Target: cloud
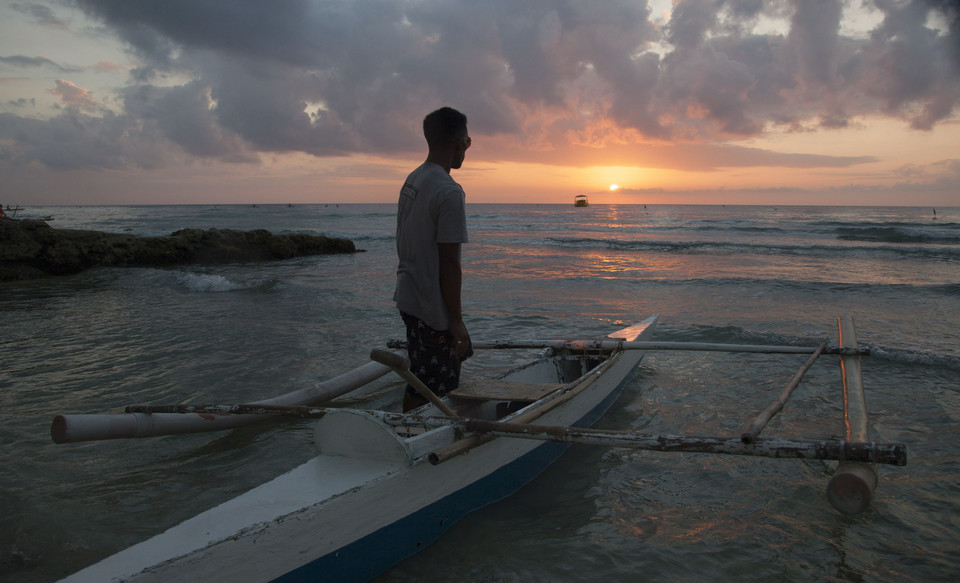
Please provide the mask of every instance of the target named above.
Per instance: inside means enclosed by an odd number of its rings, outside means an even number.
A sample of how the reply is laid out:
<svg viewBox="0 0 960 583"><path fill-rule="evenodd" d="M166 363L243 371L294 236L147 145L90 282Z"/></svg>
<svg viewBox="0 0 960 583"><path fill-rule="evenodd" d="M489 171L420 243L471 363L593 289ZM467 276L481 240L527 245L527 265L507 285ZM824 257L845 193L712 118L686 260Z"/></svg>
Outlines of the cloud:
<svg viewBox="0 0 960 583"><path fill-rule="evenodd" d="M97 110L97 104L88 90L77 86L71 82L63 80L55 80L56 87L46 90L48 94L58 96L68 107L72 107L80 110L93 111Z"/></svg>
<svg viewBox="0 0 960 583"><path fill-rule="evenodd" d="M118 73L122 72L121 66L117 63L110 61L102 61L94 64L92 67L93 70L100 73Z"/></svg>
<svg viewBox="0 0 960 583"><path fill-rule="evenodd" d="M64 73L73 73L82 71L83 69L76 67L68 66L59 64L45 57L30 57L22 55L12 55L6 57L0 56L0 63L17 67L37 67L48 66Z"/></svg>
<svg viewBox="0 0 960 583"><path fill-rule="evenodd" d="M960 87L960 60L956 43L960 40L960 29L957 14L960 10L957 5L934 1L899 3L888 0L876 1L885 16L883 23L872 32L868 48L864 53L864 74L866 91L880 102L883 112L908 119L912 128L926 130L948 117L957 104ZM932 7L946 18L950 29L947 35L938 35L926 26Z"/></svg>
<svg viewBox="0 0 960 583"><path fill-rule="evenodd" d="M218 125L212 110L208 90L202 83L194 82L182 86L162 88L148 86L131 88L125 92L124 103L127 119L141 121L143 128L150 128L151 135L161 135L177 145L189 154L203 158L216 158L224 161L239 162L257 162L257 156L249 152L242 141L233 133Z"/></svg>
<svg viewBox="0 0 960 583"><path fill-rule="evenodd" d="M949 186L955 189L960 188L960 159L945 159L926 164L907 164L894 169L894 173L905 178L919 182L941 186Z"/></svg>
<svg viewBox="0 0 960 583"><path fill-rule="evenodd" d="M7 105L11 107L18 108L29 107L36 108L36 100L32 99L20 98L22 99L11 100L7 101Z"/></svg>
<svg viewBox="0 0 960 583"><path fill-rule="evenodd" d="M161 168L168 164L182 164L189 156L232 163L258 163L259 157L248 149L242 140L216 123L209 106L209 97L201 85L195 84L169 88L144 87L128 88L124 96L125 113L118 115L104 108L98 108L88 91L69 82L58 80L56 88L47 91L59 96L67 106L58 116L45 120L21 117L8 113L0 115L0 161L22 166L38 163L55 170L108 169L136 168L147 169ZM90 110L96 110L97 115L89 115ZM15 104L25 106L27 102Z"/></svg>
<svg viewBox="0 0 960 583"><path fill-rule="evenodd" d="M117 116L107 112L101 117L86 116L73 108L67 108L59 116L46 120L25 118L7 113L0 113L0 140L8 142L0 151L0 161L11 167L23 168L37 163L47 168L64 171L88 169L119 169L127 167L157 168L172 158L159 136L132 124L129 117Z"/></svg>
<svg viewBox="0 0 960 583"><path fill-rule="evenodd" d="M578 142L719 144L765 133L772 128L826 131L845 127L866 116L892 116L918 130L929 130L955 115L960 98L960 21L956 4L945 0L874 0L869 2L754 0L685 0L677 2L667 23L652 17L647 3L630 0L489 0L482 2L445 0L345 2L338 0L268 2L77 0L74 4L122 40L139 62L121 95L125 108L117 117L193 157L253 162L256 152L304 152L318 157L422 151L419 122L428 110L448 103L468 113L473 134L514 140L517 151L578 153ZM843 35L843 18L864 6L882 16L866 35ZM81 108L84 95L58 86L60 98ZM790 158L753 150L750 154L771 164ZM18 4L20 10L41 17L40 4ZM803 162L830 165L833 158L813 155ZM931 18L943 26L930 28Z"/></svg>
<svg viewBox="0 0 960 583"><path fill-rule="evenodd" d="M784 153L729 144L705 144L682 143L678 144L614 144L601 148L586 146L571 147L560 156L555 151L533 150L516 145L505 145L495 149L498 155L493 161L510 162L523 162L570 167L615 166L669 169L690 172L713 172L721 169L770 167L779 168L846 168L879 161L871 156L837 156L795 153Z"/></svg>
<svg viewBox="0 0 960 583"><path fill-rule="evenodd" d="M67 23L55 15L53 11L47 6L39 3L11 3L10 8L28 16L40 25L58 28L66 27Z"/></svg>

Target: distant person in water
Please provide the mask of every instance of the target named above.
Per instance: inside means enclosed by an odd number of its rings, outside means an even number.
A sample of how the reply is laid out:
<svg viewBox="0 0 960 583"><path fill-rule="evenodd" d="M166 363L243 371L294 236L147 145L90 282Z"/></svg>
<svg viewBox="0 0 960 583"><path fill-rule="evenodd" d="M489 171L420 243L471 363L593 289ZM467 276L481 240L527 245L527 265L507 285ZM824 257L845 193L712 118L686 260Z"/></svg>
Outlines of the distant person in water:
<svg viewBox="0 0 960 583"><path fill-rule="evenodd" d="M462 361L472 355L471 339L464 323L461 307L461 244L468 242L465 212L465 192L450 175L451 169L459 169L471 144L465 115L447 106L427 115L422 124L428 147L427 159L406 178L399 195L396 240L399 261L394 299L405 324L411 370L432 391L441 397L458 387ZM406 412L427 402L409 384L405 389L403 408Z"/></svg>

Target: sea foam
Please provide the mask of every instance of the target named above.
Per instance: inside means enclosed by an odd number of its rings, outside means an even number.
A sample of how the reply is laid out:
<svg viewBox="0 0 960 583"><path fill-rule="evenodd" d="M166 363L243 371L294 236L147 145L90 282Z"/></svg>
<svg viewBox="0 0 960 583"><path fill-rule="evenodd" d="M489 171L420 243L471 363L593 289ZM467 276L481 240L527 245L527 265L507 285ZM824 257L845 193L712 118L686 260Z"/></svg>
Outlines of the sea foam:
<svg viewBox="0 0 960 583"><path fill-rule="evenodd" d="M242 282L233 281L221 275L190 272L177 272L176 279L179 284L191 291L198 292L212 292L212 293L251 289L257 288L262 286L264 282L261 280L254 280Z"/></svg>

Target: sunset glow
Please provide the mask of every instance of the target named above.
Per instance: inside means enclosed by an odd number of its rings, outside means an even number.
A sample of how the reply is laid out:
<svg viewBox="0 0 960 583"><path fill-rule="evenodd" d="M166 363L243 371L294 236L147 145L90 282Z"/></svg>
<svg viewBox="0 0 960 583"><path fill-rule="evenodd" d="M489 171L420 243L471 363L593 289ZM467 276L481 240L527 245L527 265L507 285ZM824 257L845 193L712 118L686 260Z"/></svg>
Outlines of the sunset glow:
<svg viewBox="0 0 960 583"><path fill-rule="evenodd" d="M395 202L401 179L427 155L419 124L428 111L447 104L467 113L473 143L462 169L453 172L472 202L567 203L576 193L590 194L592 203L960 205L960 79L960 54L950 48L960 33L956 9L947 3L841 2L821 11L817 3L762 0L733 10L728 3L634 2L560 11L546 5L451 2L449 11L429 19L404 2L375 13L354 5L322 0L292 6L264 3L250 9L232 3L191 5L189 14L159 14L145 3L131 3L122 16L108 0L86 0L76 3L7 3L0 6L0 167L6 204ZM211 23L201 38L195 35L194 22ZM492 34L464 35L464 23Z"/></svg>

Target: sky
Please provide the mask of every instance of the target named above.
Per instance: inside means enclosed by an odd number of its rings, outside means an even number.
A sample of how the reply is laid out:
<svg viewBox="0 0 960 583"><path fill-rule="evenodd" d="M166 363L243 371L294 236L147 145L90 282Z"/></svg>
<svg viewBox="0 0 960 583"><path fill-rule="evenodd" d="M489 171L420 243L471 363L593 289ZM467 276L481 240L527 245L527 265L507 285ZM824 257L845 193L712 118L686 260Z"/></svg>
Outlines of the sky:
<svg viewBox="0 0 960 583"><path fill-rule="evenodd" d="M960 206L960 2L953 0L471 0L0 0L0 204L30 205L396 202L404 177L426 158L421 119L445 104L466 113L472 144L463 167L452 172L472 203L572 203L574 195L587 193L592 203Z"/></svg>

